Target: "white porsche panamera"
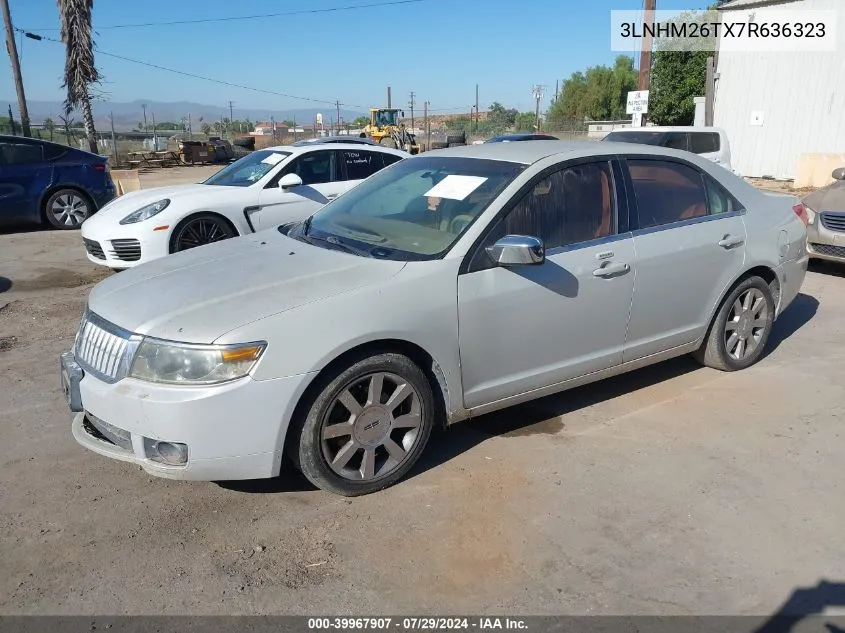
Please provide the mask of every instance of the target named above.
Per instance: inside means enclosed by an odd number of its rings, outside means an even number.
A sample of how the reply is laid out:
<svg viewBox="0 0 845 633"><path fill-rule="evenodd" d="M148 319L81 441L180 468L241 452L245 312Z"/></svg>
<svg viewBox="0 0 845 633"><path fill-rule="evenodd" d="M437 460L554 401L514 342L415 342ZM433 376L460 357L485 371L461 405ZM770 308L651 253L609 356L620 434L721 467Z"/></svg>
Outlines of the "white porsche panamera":
<svg viewBox="0 0 845 633"><path fill-rule="evenodd" d="M256 151L229 165L201 183L158 188L129 193L114 200L82 224L81 235L90 261L115 269L125 269L176 252L308 217L325 204L379 170L408 156L404 152L371 144L315 144L307 146L280 146Z"/></svg>

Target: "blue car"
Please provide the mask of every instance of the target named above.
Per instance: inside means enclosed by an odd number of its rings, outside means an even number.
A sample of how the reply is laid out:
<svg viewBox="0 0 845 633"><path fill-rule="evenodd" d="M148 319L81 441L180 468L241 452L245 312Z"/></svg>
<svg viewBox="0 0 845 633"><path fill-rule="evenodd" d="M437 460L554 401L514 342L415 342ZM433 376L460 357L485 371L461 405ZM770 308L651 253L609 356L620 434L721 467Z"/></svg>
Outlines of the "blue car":
<svg viewBox="0 0 845 633"><path fill-rule="evenodd" d="M57 144L30 138L0 135L0 224L47 223L58 229L76 229L88 217L115 197L116 191L108 169L106 157Z"/></svg>

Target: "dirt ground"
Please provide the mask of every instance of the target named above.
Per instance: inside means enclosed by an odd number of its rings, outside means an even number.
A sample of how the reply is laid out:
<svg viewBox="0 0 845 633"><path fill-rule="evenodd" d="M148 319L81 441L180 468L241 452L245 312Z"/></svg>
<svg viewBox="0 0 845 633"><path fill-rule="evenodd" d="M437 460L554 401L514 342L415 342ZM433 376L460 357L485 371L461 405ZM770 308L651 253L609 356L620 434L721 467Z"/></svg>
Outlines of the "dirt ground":
<svg viewBox="0 0 845 633"><path fill-rule="evenodd" d="M58 355L70 347L90 286L110 273L86 261L76 233L37 230L0 236L0 614L394 614L398 613L583 614L769 614L800 588L816 588L821 580L845 583L845 469L841 468L845 442L845 268L814 265L798 298L776 324L767 357L751 369L729 375L702 368L685 358L485 417L437 433L412 476L391 489L364 498L344 499L314 489L290 469L276 480L233 483L181 483L152 478L135 467L95 455L78 446L70 435L70 416L58 384Z"/></svg>

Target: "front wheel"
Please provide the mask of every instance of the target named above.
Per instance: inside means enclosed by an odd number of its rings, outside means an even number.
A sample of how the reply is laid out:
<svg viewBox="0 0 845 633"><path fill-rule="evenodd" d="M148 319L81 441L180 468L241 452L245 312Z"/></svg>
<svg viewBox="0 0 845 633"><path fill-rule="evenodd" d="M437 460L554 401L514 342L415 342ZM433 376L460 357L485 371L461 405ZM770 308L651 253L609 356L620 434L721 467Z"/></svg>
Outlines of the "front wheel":
<svg viewBox="0 0 845 633"><path fill-rule="evenodd" d="M393 353L384 353L360 360L339 373L324 385L309 407L297 428L293 428L288 452L307 479L320 488L345 496L363 495L391 486L402 478L419 458L429 438L435 414L435 403L430 383L420 368L407 357Z"/></svg>
<svg viewBox="0 0 845 633"><path fill-rule="evenodd" d="M697 360L707 366L723 371L734 371L746 368L758 361L762 355L774 323L775 302L769 285L761 277L753 276L741 282L725 299L715 317L702 346L694 355Z"/></svg>
<svg viewBox="0 0 845 633"><path fill-rule="evenodd" d="M220 217L213 214L201 214L187 217L175 228L171 237L170 252L173 253L235 237L236 233L227 222Z"/></svg>

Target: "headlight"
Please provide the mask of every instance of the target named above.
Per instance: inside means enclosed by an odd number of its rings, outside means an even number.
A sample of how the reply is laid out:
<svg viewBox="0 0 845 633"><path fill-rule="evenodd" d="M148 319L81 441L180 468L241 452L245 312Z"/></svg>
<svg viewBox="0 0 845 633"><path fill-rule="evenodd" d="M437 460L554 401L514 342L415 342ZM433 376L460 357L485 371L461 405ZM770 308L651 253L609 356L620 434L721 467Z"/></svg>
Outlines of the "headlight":
<svg viewBox="0 0 845 633"><path fill-rule="evenodd" d="M808 224L814 224L815 218L816 220L816 215L817 215L815 211L805 205L805 209L808 217Z"/></svg>
<svg viewBox="0 0 845 633"><path fill-rule="evenodd" d="M148 338L144 338L134 356L129 375L138 379L156 383L206 385L227 382L246 376L259 360L266 346L265 341L239 345L202 345L177 343Z"/></svg>
<svg viewBox="0 0 845 633"><path fill-rule="evenodd" d="M128 215L121 220L118 224L125 225L140 222L148 219L156 215L165 209L169 205L170 201L169 199L164 199L147 205Z"/></svg>

